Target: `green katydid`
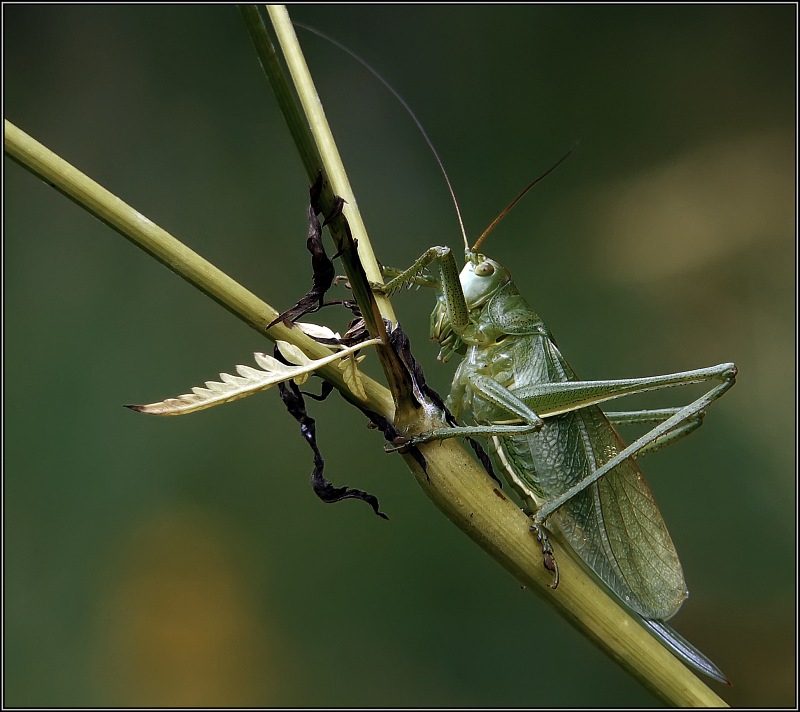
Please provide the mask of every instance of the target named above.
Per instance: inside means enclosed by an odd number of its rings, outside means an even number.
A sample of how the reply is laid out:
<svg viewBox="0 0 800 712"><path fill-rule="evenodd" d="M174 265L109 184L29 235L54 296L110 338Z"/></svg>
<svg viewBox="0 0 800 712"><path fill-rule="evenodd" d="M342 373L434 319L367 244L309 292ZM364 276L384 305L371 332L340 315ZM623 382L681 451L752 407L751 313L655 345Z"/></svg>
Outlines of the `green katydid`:
<svg viewBox="0 0 800 712"><path fill-rule="evenodd" d="M728 680L714 664L663 622L675 614L688 594L678 556L650 490L639 469L636 458L666 446L700 426L706 408L734 384L737 369L733 363L656 377L581 382L558 350L546 325L520 295L507 269L477 251L488 231L470 248L465 238L466 264L460 273L449 247L431 247L411 267L375 289L391 294L403 286L416 283L437 288L438 300L431 317L431 337L441 345L439 360L448 361L456 352L464 357L456 372L446 404L457 419L472 421L474 425L435 429L409 439L404 447L458 436L484 436L490 440L490 460L522 498L545 557L545 565L555 572L554 589L558 582L558 570L544 527L558 529L580 558L664 644L692 667L724 683ZM720 382L684 408L604 413L597 404L619 397L672 386L716 381ZM613 426L634 423L656 424L649 432L626 447ZM439 279L422 273L435 262L439 266ZM489 231L515 203L518 198L490 226Z"/></svg>
<svg viewBox="0 0 800 712"><path fill-rule="evenodd" d="M474 421L474 425L439 428L406 440L398 449L452 437L483 436L489 439L491 461L521 496L542 549L546 567L554 572L554 589L558 583L558 569L544 526L558 529L580 558L664 645L693 668L723 683L729 681L714 663L663 622L675 614L688 594L678 555L651 492L637 465L637 458L671 444L700 426L707 407L734 385L737 370L733 363L656 377L581 382L558 349L546 325L520 295L507 269L477 251L486 236L526 192L564 160L560 161L525 188L470 247L458 203L440 157L416 115L395 89L370 65L344 45L313 28L300 25L342 49L374 75L408 111L438 161L454 203L464 239L466 264L460 273L449 247L431 247L406 271L384 270L388 283L372 287L388 295L411 283L436 288L439 297L431 318L431 337L441 345L439 359L446 362L456 353L465 356L457 369L446 405L456 418ZM606 413L597 405L607 400L666 387L720 381L686 407ZM613 425L652 424L652 429L626 447ZM425 272L434 262L439 266L439 279Z"/></svg>

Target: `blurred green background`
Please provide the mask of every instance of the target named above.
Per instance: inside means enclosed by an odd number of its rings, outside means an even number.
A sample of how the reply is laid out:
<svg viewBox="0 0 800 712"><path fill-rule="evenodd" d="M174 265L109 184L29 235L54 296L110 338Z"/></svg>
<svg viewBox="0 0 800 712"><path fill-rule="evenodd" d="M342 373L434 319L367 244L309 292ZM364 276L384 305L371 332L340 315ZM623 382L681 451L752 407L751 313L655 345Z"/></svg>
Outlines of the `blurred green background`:
<svg viewBox="0 0 800 712"><path fill-rule="evenodd" d="M311 454L273 392L182 419L147 418L120 407L176 395L269 347L264 339L10 160L4 162L5 705L13 706L652 706L655 699L485 555L432 507L398 459L383 454L381 437L338 397L312 407L330 480L375 492L392 521L384 522L358 501L324 506L310 489ZM534 190L489 239L485 251L507 265L579 374L588 378L642 376L735 361L741 370L737 387L713 407L702 431L644 464L680 554L692 595L673 625L724 668L735 686L716 690L734 706L775 706L795 703L795 6L562 6L501 7L295 6L292 16L329 33L375 65L416 110L447 166L474 237L523 186L580 140L575 156ZM5 116L280 309L292 305L310 282L305 237L306 180L234 6L125 7L5 5L4 11ZM301 37L380 260L403 267L431 244L460 245L454 213L433 159L407 115L379 83L352 60L315 36ZM437 364L426 334L432 295L420 292L397 301L400 317L434 386L446 393L453 368ZM684 403L695 392L683 389L647 399L650 404Z"/></svg>

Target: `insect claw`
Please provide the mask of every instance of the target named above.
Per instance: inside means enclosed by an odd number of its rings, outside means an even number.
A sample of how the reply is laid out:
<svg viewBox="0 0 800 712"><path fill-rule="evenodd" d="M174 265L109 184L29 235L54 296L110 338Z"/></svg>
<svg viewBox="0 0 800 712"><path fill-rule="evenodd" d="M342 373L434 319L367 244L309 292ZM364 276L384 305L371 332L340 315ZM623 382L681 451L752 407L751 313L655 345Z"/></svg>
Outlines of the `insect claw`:
<svg viewBox="0 0 800 712"><path fill-rule="evenodd" d="M546 569L554 574L554 581L548 586L554 590L558 587L560 579L558 565L555 558L552 553L544 553L544 557L543 562Z"/></svg>
<svg viewBox="0 0 800 712"><path fill-rule="evenodd" d="M558 587L560 581L559 568L552 548L545 532L538 524L535 523L530 526L530 530L536 537L541 546L543 557L543 564L546 569L554 574L554 581L548 586L554 590Z"/></svg>
<svg viewBox="0 0 800 712"><path fill-rule="evenodd" d="M387 453L395 453L404 454L408 453L413 445L413 439L408 437L398 436L393 439L391 444L384 444L384 451Z"/></svg>

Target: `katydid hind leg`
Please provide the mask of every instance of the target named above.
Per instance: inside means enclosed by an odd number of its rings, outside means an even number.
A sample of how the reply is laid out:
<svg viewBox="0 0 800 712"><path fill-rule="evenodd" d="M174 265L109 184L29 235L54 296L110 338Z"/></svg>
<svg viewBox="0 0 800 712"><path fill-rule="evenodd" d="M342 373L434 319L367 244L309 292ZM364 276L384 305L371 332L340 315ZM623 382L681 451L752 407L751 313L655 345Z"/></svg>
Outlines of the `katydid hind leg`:
<svg viewBox="0 0 800 712"><path fill-rule="evenodd" d="M720 381L728 386L722 392L734 384L737 371L735 365L730 362L711 367L665 375L641 378L588 381L576 380L551 381L531 385L516 389L515 394L527 403L542 417L556 415L594 405L598 405L606 401L627 396L670 387Z"/></svg>
<svg viewBox="0 0 800 712"><path fill-rule="evenodd" d="M680 406L671 408L627 411L604 411L604 414L613 425L644 424L657 424L663 422L681 410Z"/></svg>
<svg viewBox="0 0 800 712"><path fill-rule="evenodd" d="M550 588L554 590L558 587L560 580L559 568L555 554L544 527L531 525L530 530L535 536L541 547L543 558L543 564L546 569L554 574L553 582L549 584Z"/></svg>
<svg viewBox="0 0 800 712"><path fill-rule="evenodd" d="M703 371L706 381L710 378L725 379L723 383L687 407L654 411L629 411L615 414L618 423L655 422L659 424L650 433L659 432L649 440L650 432L635 442L647 439L626 457L654 452L685 436L701 424L705 408L734 384L735 370L734 364L723 364L717 367L650 379L629 379L625 381L571 381L559 383L550 383L513 392L490 378L477 375L473 376L472 387L481 397L497 406L510 415L518 418L524 425L494 424L430 430L409 439L410 444L417 445L453 437L502 435L510 436L528 433L541 428L541 418L590 406L609 399L655 389L698 382L696 374ZM699 401L706 405L698 409L690 410ZM676 379L687 374L687 380L681 381ZM715 394L707 401L703 400L710 394ZM669 420L669 428L662 427ZM673 379L666 384L662 379ZM601 386L608 386L608 390L602 390ZM643 418L634 417L641 412ZM675 419L679 413L683 414L681 418Z"/></svg>
<svg viewBox="0 0 800 712"><path fill-rule="evenodd" d="M645 455L659 451L676 442L698 429L703 423L705 415L704 410L695 414L671 430L658 437L652 442L642 447L635 457L641 458ZM616 426L638 424L659 424L679 412L681 407L651 410L611 412L604 412L611 424Z"/></svg>
<svg viewBox="0 0 800 712"><path fill-rule="evenodd" d="M636 456L641 450L673 430L678 426L704 410L734 385L735 368L729 379L718 385L656 426L606 462L600 467L581 481L568 489L559 496L543 503L535 515L535 523L540 526L552 513L571 499L626 460Z"/></svg>

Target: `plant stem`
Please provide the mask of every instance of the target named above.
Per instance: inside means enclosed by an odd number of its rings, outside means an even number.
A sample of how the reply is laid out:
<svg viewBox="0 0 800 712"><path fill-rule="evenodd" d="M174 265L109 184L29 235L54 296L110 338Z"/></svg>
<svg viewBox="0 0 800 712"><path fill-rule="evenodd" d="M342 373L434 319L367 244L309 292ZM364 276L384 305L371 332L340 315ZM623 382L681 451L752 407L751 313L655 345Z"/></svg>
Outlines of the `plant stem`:
<svg viewBox="0 0 800 712"><path fill-rule="evenodd" d="M6 154L28 170L142 249L260 333L274 340L281 339L297 345L313 358L321 358L330 354L330 350L296 329L289 329L280 322L267 332L267 325L279 315L276 310L126 203L7 120L4 120L4 149ZM364 375L364 385L369 399L364 404L380 414L391 417L394 407L388 390ZM334 364L325 368L321 373L343 392L349 393L340 371ZM355 394L349 394L350 400L359 400Z"/></svg>
<svg viewBox="0 0 800 712"><path fill-rule="evenodd" d="M647 632L574 561L567 545L555 536L562 582L557 591L550 588L551 576L545 569L534 537L530 534L530 519L501 492L471 457L452 439L420 446L428 464L425 474L409 457L404 458L425 492L448 517L526 586L543 598L657 695L670 704L681 706L726 706L723 701ZM362 228L352 193L317 94L285 6L268 6L268 12L305 111L324 172L334 184L336 194L345 196L353 212L346 214L348 220L357 219L358 230ZM301 155L308 139L298 135L309 131L286 116ZM365 234L359 233L359 257L373 259ZM407 424L412 433L425 428L417 415L417 423ZM402 412L398 402L398 418ZM277 61L271 68L279 68Z"/></svg>
<svg viewBox="0 0 800 712"><path fill-rule="evenodd" d="M553 537L561 574L561 584L555 591L550 588L552 577L542 564L542 556L530 531L530 519L511 501L453 438L420 446L428 465L425 473L411 457L403 456L423 490L446 515L524 585L547 602L663 700L674 706L725 706L724 702L649 634L574 561L558 537ZM294 343L315 359L330 352L299 331L280 324L265 332L267 324L278 315L275 310L156 225L9 122L5 120L5 151L9 156L174 271L262 334ZM339 170L319 126L326 123L322 112L308 121L315 125L313 136L297 114L286 119L299 139L300 150L311 181L321 167L331 185L329 200L336 194L346 198L345 215L358 240L358 255L369 271L371 249L355 212L356 203ZM365 376L366 402L349 392L336 366L327 367L321 374L352 400L391 419L395 406L386 389ZM284 8L269 9L294 77L308 72ZM408 424L412 433L426 428L432 420L420 417ZM381 314L392 314L383 303L377 311L368 315L382 328ZM300 93L307 97L316 97L309 74ZM369 298L368 305L377 303L358 284L358 300ZM243 15L254 20L252 8L243 8ZM407 416L399 412L399 424ZM537 649L547 650L545 641Z"/></svg>

